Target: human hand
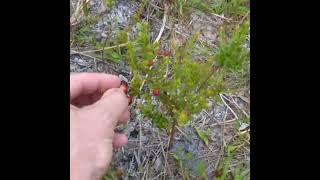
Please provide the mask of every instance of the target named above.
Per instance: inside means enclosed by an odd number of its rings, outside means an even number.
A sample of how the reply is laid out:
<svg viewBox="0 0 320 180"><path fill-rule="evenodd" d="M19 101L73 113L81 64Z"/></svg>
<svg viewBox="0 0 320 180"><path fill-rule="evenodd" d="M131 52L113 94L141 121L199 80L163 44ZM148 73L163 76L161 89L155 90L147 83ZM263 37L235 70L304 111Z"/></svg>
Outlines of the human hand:
<svg viewBox="0 0 320 180"><path fill-rule="evenodd" d="M96 73L79 73L81 74L70 75L70 180L83 180L100 179L110 163L112 156L112 152L113 148L118 148L124 146L128 140L124 134L118 134L114 132L114 128L121 123L125 123L129 120L130 114L128 108L128 101L124 92L119 87L121 82L118 77L111 75Z"/></svg>

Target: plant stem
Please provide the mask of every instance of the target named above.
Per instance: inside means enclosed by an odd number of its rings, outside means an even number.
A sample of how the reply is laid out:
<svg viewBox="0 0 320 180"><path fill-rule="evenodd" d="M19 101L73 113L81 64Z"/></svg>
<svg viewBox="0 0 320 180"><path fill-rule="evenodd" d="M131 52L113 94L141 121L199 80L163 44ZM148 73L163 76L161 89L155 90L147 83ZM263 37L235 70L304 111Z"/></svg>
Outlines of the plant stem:
<svg viewBox="0 0 320 180"><path fill-rule="evenodd" d="M177 120L175 117L171 128L169 143L169 149L171 149L173 141L174 134L175 132L175 128L177 121Z"/></svg>
<svg viewBox="0 0 320 180"><path fill-rule="evenodd" d="M205 80L204 80L196 91L197 94L203 87L204 87L207 82L211 77L214 73L214 71L212 71Z"/></svg>
<svg viewBox="0 0 320 180"><path fill-rule="evenodd" d="M217 71L218 67L217 67L213 65L212 67L212 71L211 72L205 80L204 80L196 91L197 94L204 86L205 86L207 82L216 71Z"/></svg>
<svg viewBox="0 0 320 180"><path fill-rule="evenodd" d="M169 140L169 145L168 150L170 150L172 146L173 142L174 132L175 134L175 128L177 124L177 119L174 117L173 108L172 106L165 106L170 115L173 119L173 123L171 127L171 131L169 137L170 135ZM175 103L171 101L169 97L163 93L164 94L160 95L161 100L165 103L163 104L168 104L175 105Z"/></svg>

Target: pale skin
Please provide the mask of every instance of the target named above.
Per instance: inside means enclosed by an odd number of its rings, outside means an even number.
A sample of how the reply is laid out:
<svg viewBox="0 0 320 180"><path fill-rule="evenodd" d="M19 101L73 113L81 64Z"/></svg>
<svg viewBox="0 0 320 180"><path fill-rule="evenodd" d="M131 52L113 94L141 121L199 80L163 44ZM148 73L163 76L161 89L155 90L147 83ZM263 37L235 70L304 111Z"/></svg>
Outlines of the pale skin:
<svg viewBox="0 0 320 180"><path fill-rule="evenodd" d="M119 78L116 76L99 73L82 73L74 75L70 75L70 180L96 180L100 179L106 171L110 163L112 156L112 149L124 146L128 141L127 137L123 134L119 134L114 132L115 127L122 123L127 123L130 117L130 114L128 108L128 100L124 92L119 87L121 82Z"/></svg>

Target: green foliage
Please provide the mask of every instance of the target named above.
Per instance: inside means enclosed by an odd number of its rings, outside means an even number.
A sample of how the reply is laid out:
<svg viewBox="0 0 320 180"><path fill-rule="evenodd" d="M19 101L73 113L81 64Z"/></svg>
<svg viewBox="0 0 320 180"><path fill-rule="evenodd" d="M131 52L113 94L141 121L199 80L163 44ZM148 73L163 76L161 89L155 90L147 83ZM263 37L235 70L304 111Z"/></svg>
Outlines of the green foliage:
<svg viewBox="0 0 320 180"><path fill-rule="evenodd" d="M228 171L232 161L232 158L233 154L228 153L228 155L221 160L219 164L218 169L222 173L221 176L217 177L215 177L215 180L225 180L228 174Z"/></svg>
<svg viewBox="0 0 320 180"><path fill-rule="evenodd" d="M188 161L191 159L193 155L191 154L193 153L187 152L185 156L185 159Z"/></svg>
<svg viewBox="0 0 320 180"><path fill-rule="evenodd" d="M84 27L79 28L75 33L73 36L73 40L79 44L81 45L86 43L92 41L93 39L87 37L86 35L89 34L90 30L90 27L86 26L82 26Z"/></svg>
<svg viewBox="0 0 320 180"><path fill-rule="evenodd" d="M147 4L148 0L141 0L141 3L138 10L136 12L132 17L133 22L136 23L141 22L141 16L145 10L145 8Z"/></svg>
<svg viewBox="0 0 320 180"><path fill-rule="evenodd" d="M149 75L144 79L146 82L146 89L145 87L141 93L138 89L140 86L135 81L135 85L131 88L133 92L143 95L146 100L146 103L140 107L145 115L153 119L156 125L160 125L161 128L168 127L168 124L172 123L173 119L177 119L178 125L183 126L191 120L191 115L199 112L203 109L208 107L206 98L208 98L222 88L213 83L205 83L212 71L213 58L208 56L206 62L199 63L192 57L197 39L198 35L196 35L191 38L182 46L176 49L166 50L160 49L157 43L151 43L149 32L149 27L147 23L138 23L137 26L138 32L135 38L128 45L128 49L126 59L133 72L134 78L141 82L146 75ZM160 90L160 96L153 96L152 92L155 88ZM152 99L159 103L162 108L161 112L157 109L158 106L153 103ZM166 52L170 51L169 55L157 54L158 50ZM152 70L148 65L149 61L155 61ZM170 69L171 73L169 75L166 69ZM169 77L165 77L166 73Z"/></svg>
<svg viewBox="0 0 320 180"><path fill-rule="evenodd" d="M105 174L102 179L105 180L113 180L117 179L115 175L115 171L112 167L108 169L108 170Z"/></svg>
<svg viewBox="0 0 320 180"><path fill-rule="evenodd" d="M91 31L92 26L99 20L99 17L95 16L88 16L79 26L73 27L71 29L71 33L70 31L71 36L71 40L74 42L71 45L71 47L75 45L80 46L89 45L87 44L94 45L97 43L95 38Z"/></svg>
<svg viewBox="0 0 320 180"><path fill-rule="evenodd" d="M198 135L203 142L208 146L208 137L207 133L202 131L199 129L195 127L195 129Z"/></svg>
<svg viewBox="0 0 320 180"><path fill-rule="evenodd" d="M227 38L225 32L223 28L221 28L219 36L219 48L216 54L215 55L215 60L219 63L220 67L228 72L234 71L238 71L246 68L247 64L247 63L250 59L250 54L249 50L244 47L249 28L249 22L247 21L240 27L236 27L235 31L234 31L230 40L227 40Z"/></svg>
<svg viewBox="0 0 320 180"><path fill-rule="evenodd" d="M202 160L198 162L196 167L196 171L198 175L199 176L203 179L207 179L206 180L209 178L207 176L205 164L203 160Z"/></svg>
<svg viewBox="0 0 320 180"><path fill-rule="evenodd" d="M249 180L250 170L250 169L243 167L241 164L237 166L233 174L234 174L233 177L234 175L234 180Z"/></svg>
<svg viewBox="0 0 320 180"><path fill-rule="evenodd" d="M124 57L123 50L121 47L117 47L119 44L123 44L128 42L128 31L127 29L121 30L117 29L115 35L107 39L106 40L105 42L101 43L96 43L95 48L99 49L103 49L103 60L107 60L115 62L117 62L121 61ZM107 48L109 47L114 47L116 48Z"/></svg>
<svg viewBox="0 0 320 180"><path fill-rule="evenodd" d="M192 158L192 154L188 152L186 154L184 151L182 146L179 146L175 152L173 153L172 154L173 158L175 159L179 166L181 174L184 180L185 179L189 179L189 175L188 168L186 166L186 162L190 160Z"/></svg>
<svg viewBox="0 0 320 180"><path fill-rule="evenodd" d="M193 160L194 155L190 152L186 152L183 148L183 146L179 146L174 152L174 153L171 154L178 164L181 173L180 173L183 177L183 179L189 179L190 174L191 172L195 172L197 176L197 179L206 180L208 179L208 175L206 169L206 164L204 160L198 160L194 162L194 158Z"/></svg>
<svg viewBox="0 0 320 180"><path fill-rule="evenodd" d="M165 116L160 113L156 111L155 112L152 106L139 106L139 107L145 116L152 119L154 124L159 128L164 129L166 129L167 128L169 124L168 120ZM146 100L148 101L150 101L150 99ZM151 102L147 102L149 103Z"/></svg>
<svg viewBox="0 0 320 180"><path fill-rule="evenodd" d="M250 117L244 117L240 116L239 119L238 118L235 124L235 128L234 129L235 133L239 132L239 128L240 128L242 123L245 123L249 125L250 123Z"/></svg>
<svg viewBox="0 0 320 180"><path fill-rule="evenodd" d="M89 7L87 2L85 1L87 0L83 0L82 9L85 16L87 17L89 13Z"/></svg>
<svg viewBox="0 0 320 180"><path fill-rule="evenodd" d="M190 14L193 9L195 9L199 10L203 12L212 13L222 14L222 13L228 16L234 17L238 17L243 16L247 13L249 12L249 0L177 0L175 1L174 2L173 11L181 17L185 16L186 14Z"/></svg>
<svg viewBox="0 0 320 180"><path fill-rule="evenodd" d="M245 123L250 124L250 117L245 117L244 120Z"/></svg>
<svg viewBox="0 0 320 180"><path fill-rule="evenodd" d="M115 1L117 0L105 0L103 1L105 5L109 8L111 8L115 5Z"/></svg>
<svg viewBox="0 0 320 180"><path fill-rule="evenodd" d="M217 180L222 180L231 179L229 178L236 180L248 180L249 178L249 174L250 168L246 166L247 165L240 161L234 170L231 166L231 162L232 162L235 156L236 152L240 152L240 148L244 146L244 142L243 138L246 138L248 141L248 135L251 135L248 133L244 133L246 134L238 134L238 136L234 137L232 140L227 146L225 150L225 156L220 159L219 165L216 171L218 171L220 175L214 178Z"/></svg>
<svg viewBox="0 0 320 180"><path fill-rule="evenodd" d="M213 8L214 12L219 14L223 13L229 16L242 16L248 12L249 10L249 8L247 7L249 3L249 0L216 0L213 6Z"/></svg>
<svg viewBox="0 0 320 180"><path fill-rule="evenodd" d="M180 161L178 162L182 161L183 157L183 147L181 146L179 146L176 151L172 154L175 160Z"/></svg>
<svg viewBox="0 0 320 180"><path fill-rule="evenodd" d="M205 12L212 12L212 7L214 3L212 0L178 0L174 1L174 7L173 5L174 10L178 15L182 17L183 16L186 14L190 13L193 9L197 9L202 11Z"/></svg>

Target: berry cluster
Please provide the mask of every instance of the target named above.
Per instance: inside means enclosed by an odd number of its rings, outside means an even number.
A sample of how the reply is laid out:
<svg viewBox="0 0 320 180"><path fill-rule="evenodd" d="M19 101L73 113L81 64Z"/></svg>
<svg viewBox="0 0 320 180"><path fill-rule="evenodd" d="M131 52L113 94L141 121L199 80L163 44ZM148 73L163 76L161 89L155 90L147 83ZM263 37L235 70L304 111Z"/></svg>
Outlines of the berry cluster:
<svg viewBox="0 0 320 180"><path fill-rule="evenodd" d="M123 80L121 82L120 89L122 89L127 96L129 104L129 106L132 102L132 96L131 96L127 93L129 93L129 87L127 82ZM160 96L160 90L159 88L156 88L152 89L152 95L158 97L156 96Z"/></svg>

